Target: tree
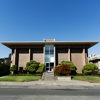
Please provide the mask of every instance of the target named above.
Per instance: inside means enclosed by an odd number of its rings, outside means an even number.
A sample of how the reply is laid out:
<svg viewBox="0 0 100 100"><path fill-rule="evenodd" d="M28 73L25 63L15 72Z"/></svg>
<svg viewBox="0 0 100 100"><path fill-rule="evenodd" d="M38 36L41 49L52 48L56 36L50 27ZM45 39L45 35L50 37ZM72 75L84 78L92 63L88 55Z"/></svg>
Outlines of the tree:
<svg viewBox="0 0 100 100"><path fill-rule="evenodd" d="M10 67L11 59L10 61L11 57L11 54L9 54L9 56L5 58L0 58L0 76L6 75L10 74Z"/></svg>
<svg viewBox="0 0 100 100"><path fill-rule="evenodd" d="M4 59L7 61L4 63L10 66L11 62L11 54L8 54L10 55L6 58Z"/></svg>
<svg viewBox="0 0 100 100"><path fill-rule="evenodd" d="M9 56L4 58L0 58L0 63L5 64L10 66L11 62L11 54L9 54Z"/></svg>
<svg viewBox="0 0 100 100"><path fill-rule="evenodd" d="M5 64L0 63L0 76L6 75L10 74L10 66Z"/></svg>

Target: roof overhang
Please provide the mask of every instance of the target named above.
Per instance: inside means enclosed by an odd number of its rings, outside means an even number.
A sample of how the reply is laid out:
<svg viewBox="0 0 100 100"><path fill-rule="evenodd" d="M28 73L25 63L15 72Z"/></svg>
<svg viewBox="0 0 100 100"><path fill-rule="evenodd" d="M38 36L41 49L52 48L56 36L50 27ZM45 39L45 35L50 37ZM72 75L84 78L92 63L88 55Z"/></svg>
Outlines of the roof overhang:
<svg viewBox="0 0 100 100"><path fill-rule="evenodd" d="M13 47L22 46L31 46L38 45L36 46L40 45L43 46L41 45L49 44L60 45L73 46L84 46L85 48L85 45L88 49L89 48L93 46L98 43L100 42L94 41L96 42L90 41L91 42L84 41L86 42L80 41L69 41L71 42L67 41L55 41L57 42L53 41L55 42L0 42L4 45L7 46L7 47L12 49Z"/></svg>

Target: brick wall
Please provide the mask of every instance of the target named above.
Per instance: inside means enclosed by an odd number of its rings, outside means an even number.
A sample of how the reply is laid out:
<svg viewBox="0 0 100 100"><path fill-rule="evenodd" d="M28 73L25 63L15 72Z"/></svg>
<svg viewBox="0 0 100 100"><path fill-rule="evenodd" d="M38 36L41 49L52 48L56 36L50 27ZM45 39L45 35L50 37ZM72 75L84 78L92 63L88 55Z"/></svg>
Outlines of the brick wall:
<svg viewBox="0 0 100 100"><path fill-rule="evenodd" d="M44 58L43 53L43 48L35 48L30 51L32 51L31 56L32 54L32 60L39 61L37 62L43 63L45 62L43 62L44 60L43 56Z"/></svg>
<svg viewBox="0 0 100 100"><path fill-rule="evenodd" d="M83 64L83 59L82 50L84 49L72 49L70 50L71 52L71 60L75 65L77 68L77 72L81 72L80 73L82 72Z"/></svg>
<svg viewBox="0 0 100 100"><path fill-rule="evenodd" d="M24 49L26 48L22 49L18 49L17 51L18 59L18 66L21 67L19 66L26 67L26 63L29 62L29 49Z"/></svg>
<svg viewBox="0 0 100 100"><path fill-rule="evenodd" d="M66 48L56 48L56 65L60 63L62 62L60 61L64 61L62 60L67 61L68 61L68 49Z"/></svg>

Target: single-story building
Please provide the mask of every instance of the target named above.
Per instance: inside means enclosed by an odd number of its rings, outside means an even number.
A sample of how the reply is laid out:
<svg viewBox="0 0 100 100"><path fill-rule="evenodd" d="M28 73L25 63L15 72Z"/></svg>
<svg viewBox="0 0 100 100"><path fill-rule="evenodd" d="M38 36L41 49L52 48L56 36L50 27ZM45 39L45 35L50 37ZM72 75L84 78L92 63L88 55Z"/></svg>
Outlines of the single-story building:
<svg viewBox="0 0 100 100"><path fill-rule="evenodd" d="M79 41L81 42L70 41L72 42L64 41L55 41L55 39L43 39L45 40L38 42L40 41L30 42L2 42L2 44L6 46L12 50L11 61L11 66L13 65L17 65L18 67L23 66L21 67L26 67L26 63L30 61L30 60L34 60L40 62L40 63L44 63L46 65L45 70L46 71L51 71L53 67L54 67L60 63L62 61L71 61L75 64L77 68L77 72L81 72L82 70L83 65L85 65L88 61L88 49L94 45L98 43L99 42L90 42L84 41L86 42Z"/></svg>

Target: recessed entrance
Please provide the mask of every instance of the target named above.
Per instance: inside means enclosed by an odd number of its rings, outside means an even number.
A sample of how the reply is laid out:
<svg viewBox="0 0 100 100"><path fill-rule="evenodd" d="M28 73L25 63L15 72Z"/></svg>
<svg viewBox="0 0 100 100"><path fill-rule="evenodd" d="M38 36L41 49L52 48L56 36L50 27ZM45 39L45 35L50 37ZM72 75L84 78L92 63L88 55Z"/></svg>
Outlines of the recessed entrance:
<svg viewBox="0 0 100 100"><path fill-rule="evenodd" d="M46 44L45 47L45 62L46 68L45 66L45 71L48 71L49 72L50 70L51 72L54 66L54 45L50 44Z"/></svg>
<svg viewBox="0 0 100 100"><path fill-rule="evenodd" d="M44 64L46 64L45 70L48 72L51 71L54 71L52 70L54 66L54 63L50 62Z"/></svg>

